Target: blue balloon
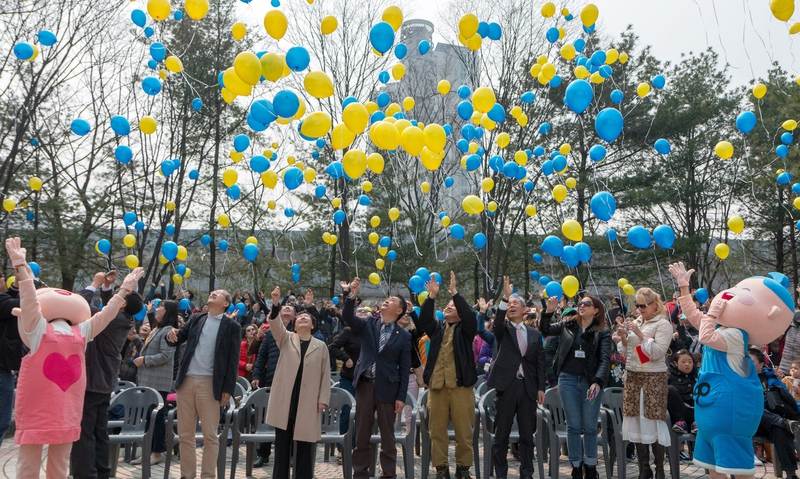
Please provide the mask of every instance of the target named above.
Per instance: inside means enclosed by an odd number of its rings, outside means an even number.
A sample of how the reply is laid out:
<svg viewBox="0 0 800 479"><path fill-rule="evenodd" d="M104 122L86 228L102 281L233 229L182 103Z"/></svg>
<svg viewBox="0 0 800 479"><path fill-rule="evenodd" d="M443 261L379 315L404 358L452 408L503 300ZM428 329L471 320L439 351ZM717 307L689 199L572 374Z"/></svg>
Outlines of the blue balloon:
<svg viewBox="0 0 800 479"><path fill-rule="evenodd" d="M522 103L529 104L533 103L535 101L536 97L534 93L530 91L526 91L521 95L520 99Z"/></svg>
<svg viewBox="0 0 800 479"><path fill-rule="evenodd" d="M671 151L671 146L667 139L660 138L655 141L654 146L655 150L662 155L668 155Z"/></svg>
<svg viewBox="0 0 800 479"><path fill-rule="evenodd" d="M655 76L651 79L651 83L653 87L659 90L663 89L665 86L666 81L664 75L659 74Z"/></svg>
<svg viewBox="0 0 800 479"><path fill-rule="evenodd" d="M81 118L77 118L71 122L70 128L73 133L79 136L83 136L89 133L91 129L91 125L88 121Z"/></svg>
<svg viewBox="0 0 800 479"><path fill-rule="evenodd" d="M676 237L673 228L665 224L663 224L656 227L653 231L653 238L657 246L663 249L670 249L673 247Z"/></svg>
<svg viewBox="0 0 800 479"><path fill-rule="evenodd" d="M456 107L457 113L462 120L466 121L470 120L474 110L471 102L466 100L462 100L464 101L459 102Z"/></svg>
<svg viewBox="0 0 800 479"><path fill-rule="evenodd" d="M420 55L425 55L430 49L430 44L431 43L426 40L421 40L418 44L418 50Z"/></svg>
<svg viewBox="0 0 800 479"><path fill-rule="evenodd" d="M339 296L335 296L331 298L331 300L334 305L338 305L340 303L340 299Z"/></svg>
<svg viewBox="0 0 800 479"><path fill-rule="evenodd" d="M175 21L179 21L183 19L184 18L184 14L183 11L179 10L178 10L174 12L173 17Z"/></svg>
<svg viewBox="0 0 800 479"><path fill-rule="evenodd" d="M541 274L537 271L530 271L529 274L530 279L533 281L538 281L538 280L541 276Z"/></svg>
<svg viewBox="0 0 800 479"><path fill-rule="evenodd" d="M176 230L176 229L175 225L170 223L165 226L165 233L170 236L174 235Z"/></svg>
<svg viewBox="0 0 800 479"><path fill-rule="evenodd" d="M478 27L477 32L481 37L482 38L486 38L488 35L489 25L488 23L484 21L480 21Z"/></svg>
<svg viewBox="0 0 800 479"><path fill-rule="evenodd" d="M346 218L346 214L343 210L339 209L334 212L333 217L335 224L340 225L344 222Z"/></svg>
<svg viewBox="0 0 800 479"><path fill-rule="evenodd" d="M709 293L706 288L698 288L695 292L694 297L701 305L705 303L709 298Z"/></svg>
<svg viewBox="0 0 800 479"><path fill-rule="evenodd" d="M565 91L564 98L564 102L569 109L578 114L585 112L592 102L594 93L591 85L588 81L578 79L570 82Z"/></svg>
<svg viewBox="0 0 800 479"><path fill-rule="evenodd" d="M580 263L578 252L576 248L572 245L568 245L563 248L561 259L569 268L575 268Z"/></svg>
<svg viewBox="0 0 800 479"><path fill-rule="evenodd" d="M149 50L152 58L158 62L163 61L166 57L166 48L161 42L155 42L150 45Z"/></svg>
<svg viewBox="0 0 800 479"><path fill-rule="evenodd" d="M395 46L394 51L395 56L400 60L402 60L407 54L408 49L406 45L402 42L398 42Z"/></svg>
<svg viewBox="0 0 800 479"><path fill-rule="evenodd" d="M595 118L595 130L598 136L609 143L615 141L623 131L624 121L623 117L619 110L609 107L600 111Z"/></svg>
<svg viewBox="0 0 800 479"><path fill-rule="evenodd" d="M388 248L391 244L391 238L388 236L382 236L379 240L378 244L382 247Z"/></svg>
<svg viewBox="0 0 800 479"><path fill-rule="evenodd" d="M153 36L155 32L154 33L154 29L150 26L146 26L143 31L146 38L149 38Z"/></svg>
<svg viewBox="0 0 800 479"><path fill-rule="evenodd" d="M620 90L619 89L615 89L610 93L610 98L611 102L615 104L619 104L623 101L624 97L624 93Z"/></svg>
<svg viewBox="0 0 800 479"><path fill-rule="evenodd" d="M598 71L603 79L610 79L613 74L613 70L611 66L607 65L603 65L598 68Z"/></svg>
<svg viewBox="0 0 800 479"><path fill-rule="evenodd" d="M217 246L220 251L227 252L229 245L228 241L226 240L220 240L217 245Z"/></svg>
<svg viewBox="0 0 800 479"><path fill-rule="evenodd" d="M288 207L284 209L284 215L289 218L293 217L295 214L295 210L294 212L293 208Z"/></svg>
<svg viewBox="0 0 800 479"><path fill-rule="evenodd" d="M201 243L203 246L207 246L211 243L211 239L210 235L206 234L203 234L201 237Z"/></svg>
<svg viewBox="0 0 800 479"><path fill-rule="evenodd" d="M328 174L331 178L335 180L344 177L344 173L342 164L338 161L333 162L324 170L326 174Z"/></svg>
<svg viewBox="0 0 800 479"><path fill-rule="evenodd" d="M564 170L567 166L567 160L565 156L558 154L552 160L553 167L554 171L559 172Z"/></svg>
<svg viewBox="0 0 800 479"><path fill-rule="evenodd" d="M395 34L394 30L390 24L382 21L373 25L369 33L369 39L373 48L382 54L387 52L393 45L395 38Z"/></svg>
<svg viewBox="0 0 800 479"><path fill-rule="evenodd" d="M136 213L132 211L128 211L123 214L123 221L125 225L126 226L130 226L137 221L137 217Z"/></svg>
<svg viewBox="0 0 800 479"><path fill-rule="evenodd" d="M287 66L292 70L296 72L300 72L308 68L310 61L310 56L307 50L301 46L293 46L286 52L285 59Z"/></svg>
<svg viewBox="0 0 800 479"><path fill-rule="evenodd" d="M161 249L161 253L168 261L172 261L176 259L178 251L178 246L175 242L171 241L167 241L162 244Z"/></svg>
<svg viewBox="0 0 800 479"><path fill-rule="evenodd" d="M320 199L326 196L326 189L325 185L319 184L315 187L315 189L314 194L317 199Z"/></svg>
<svg viewBox="0 0 800 479"><path fill-rule="evenodd" d="M489 23L488 37L492 40L497 41L502 37L502 29L501 25L495 22Z"/></svg>
<svg viewBox="0 0 800 479"><path fill-rule="evenodd" d="M191 307L191 303L189 299L187 298L182 298L179 302L179 309L182 311L189 311Z"/></svg>
<svg viewBox="0 0 800 479"><path fill-rule="evenodd" d="M652 240L650 233L647 229L640 225L636 225L628 230L628 234L627 239L628 243L638 249L647 249L651 246Z"/></svg>
<svg viewBox="0 0 800 479"><path fill-rule="evenodd" d="M437 284L442 284L443 279L442 278L441 274L437 272L431 272L429 277L435 280Z"/></svg>
<svg viewBox="0 0 800 479"><path fill-rule="evenodd" d="M202 109L203 105L202 99L198 97L196 97L191 101L191 106L194 111L199 111Z"/></svg>
<svg viewBox="0 0 800 479"><path fill-rule="evenodd" d="M157 95L161 90L161 81L157 78L150 76L145 78L144 78L141 85L144 92L151 96Z"/></svg>
<svg viewBox="0 0 800 479"><path fill-rule="evenodd" d="M408 285L409 289L416 294L418 294L424 290L425 286L425 282L419 275L414 275L409 278Z"/></svg>
<svg viewBox="0 0 800 479"><path fill-rule="evenodd" d="M781 186L783 186L788 185L792 180L792 176L790 172L784 171L779 174L776 179L776 183Z"/></svg>
<svg viewBox="0 0 800 479"><path fill-rule="evenodd" d="M178 264L175 269L176 269L176 272L182 276L184 276L187 268L185 264Z"/></svg>
<svg viewBox="0 0 800 479"><path fill-rule="evenodd" d="M481 232L479 232L474 235L472 239L473 245L476 249L482 249L486 246L487 242L487 238L485 234Z"/></svg>
<svg viewBox="0 0 800 479"><path fill-rule="evenodd" d="M551 278L549 276L545 275L541 275L538 280L540 284L540 285L545 286L551 281Z"/></svg>
<svg viewBox="0 0 800 479"><path fill-rule="evenodd" d="M535 183L529 180L524 183L523 188L524 188L526 192L530 193L535 187Z"/></svg>
<svg viewBox="0 0 800 479"><path fill-rule="evenodd" d="M462 84L457 90L457 95L458 93L459 98L464 99L468 98L471 94L472 92L470 87Z"/></svg>
<svg viewBox="0 0 800 479"><path fill-rule="evenodd" d="M127 136L130 132L130 124L124 116L117 115L110 118L110 125L115 134L122 136Z"/></svg>
<svg viewBox="0 0 800 479"><path fill-rule="evenodd" d="M793 183L791 189L792 193L796 195L800 195L800 183Z"/></svg>
<svg viewBox="0 0 800 479"><path fill-rule="evenodd" d="M533 261L540 264L543 263L543 259L542 255L538 253L534 253L532 256Z"/></svg>
<svg viewBox="0 0 800 479"><path fill-rule="evenodd" d="M598 50L593 52L590 58L591 65L600 66L606 64L606 52L603 50Z"/></svg>
<svg viewBox="0 0 800 479"><path fill-rule="evenodd" d="M476 154L471 154L473 155L468 156L466 160L466 167L467 171L473 171L477 170L480 166L481 162L480 156Z"/></svg>
<svg viewBox="0 0 800 479"><path fill-rule="evenodd" d="M245 134L239 134L234 137L233 141L234 149L238 152L242 152L246 150L250 145L250 138Z"/></svg>
<svg viewBox="0 0 800 479"><path fill-rule="evenodd" d="M233 200L238 200L241 196L241 189L238 184L234 184L226 189L226 193L229 198Z"/></svg>
<svg viewBox="0 0 800 479"><path fill-rule="evenodd" d="M556 281L549 281L545 286L545 291L549 297L554 297L560 300L563 296L563 290L560 284Z"/></svg>
<svg viewBox="0 0 800 479"><path fill-rule="evenodd" d="M420 277L423 281L425 283L427 283L430 279L431 274L428 268L424 267L420 267L415 271L415 275Z"/></svg>
<svg viewBox="0 0 800 479"><path fill-rule="evenodd" d="M199 171L195 169L192 169L189 173L188 175L191 180L197 180L199 177Z"/></svg>
<svg viewBox="0 0 800 479"><path fill-rule="evenodd" d="M142 28L146 25L147 19L146 15L144 11L140 9L135 9L131 11L131 21L137 26Z"/></svg>
<svg viewBox="0 0 800 479"><path fill-rule="evenodd" d="M391 101L391 97L389 93L384 91L383 91L376 96L376 102L380 108L383 108L387 106Z"/></svg>
<svg viewBox="0 0 800 479"><path fill-rule="evenodd" d="M268 160L264 156L260 155L256 155L251 158L249 163L252 170L257 173L261 173L265 171L269 168L270 164Z"/></svg>
<svg viewBox="0 0 800 479"><path fill-rule="evenodd" d="M542 135L546 135L549 134L552 130L552 125L548 122L545 122L541 123L538 129L538 133Z"/></svg>
<svg viewBox="0 0 800 479"><path fill-rule="evenodd" d="M39 264L36 262L32 261L28 263L28 265L32 272L35 278L39 278L41 273L41 268Z"/></svg>
<svg viewBox="0 0 800 479"><path fill-rule="evenodd" d="M550 27L546 32L545 36L548 42L553 43L555 43L559 38L560 34L558 28L554 27Z"/></svg>
<svg viewBox="0 0 800 479"><path fill-rule="evenodd" d="M145 230L145 226L144 222L140 221L136 221L134 225L135 230L140 232Z"/></svg>
<svg viewBox="0 0 800 479"><path fill-rule="evenodd" d="M613 228L609 228L609 229L606 233L606 235L609 241L616 241L617 239L617 233L615 229Z"/></svg>
<svg viewBox="0 0 800 479"><path fill-rule="evenodd" d="M495 103L495 105L487 112L487 116L493 121L499 123L505 121L506 117L506 113L504 107L499 103Z"/></svg>
<svg viewBox="0 0 800 479"><path fill-rule="evenodd" d="M444 185L447 189L448 188L452 187L454 183L454 179L453 178L448 176L449 177L445 177L444 181Z"/></svg>
<svg viewBox="0 0 800 479"><path fill-rule="evenodd" d="M584 39L582 38L577 38L573 43L574 48L575 47L576 51L581 52L584 50L586 43Z"/></svg>
<svg viewBox="0 0 800 479"><path fill-rule="evenodd" d="M250 115L261 124L268 126L278 118L274 111L273 105L269 100L263 99L259 99L254 101L250 108L249 115Z"/></svg>
<svg viewBox="0 0 800 479"><path fill-rule="evenodd" d="M259 249L257 245L252 243L249 243L244 246L243 251L243 256L247 261L252 263L255 262L259 254Z"/></svg>
<svg viewBox="0 0 800 479"><path fill-rule="evenodd" d="M246 315L247 311L247 307L244 303L240 302L237 302L235 306L236 311L238 316L240 317L244 317Z"/></svg>
<svg viewBox="0 0 800 479"><path fill-rule="evenodd" d="M457 240L463 240L465 233L464 227L457 223L453 224L449 227L449 232L451 237Z"/></svg>
<svg viewBox="0 0 800 479"><path fill-rule="evenodd" d="M303 172L298 168L293 166L285 170L283 180L285 185L289 190L293 190L297 188L302 184L303 180Z"/></svg>
<svg viewBox="0 0 800 479"><path fill-rule="evenodd" d="M602 160L606 157L607 151L604 146L599 144L594 144L589 150L589 156L592 162L598 162Z"/></svg>
<svg viewBox="0 0 800 479"><path fill-rule="evenodd" d="M785 159L788 155L789 151L787 145L781 144L776 147L775 152L778 157Z"/></svg>
<svg viewBox="0 0 800 479"><path fill-rule="evenodd" d="M590 201L590 207L595 216L602 221L609 221L613 216L616 210L616 201L613 195L607 191L600 191L593 195Z"/></svg>
<svg viewBox="0 0 800 479"><path fill-rule="evenodd" d="M782 144L786 145L790 145L793 141L793 137L792 133L788 132L785 132L781 134L780 139Z"/></svg>
<svg viewBox="0 0 800 479"><path fill-rule="evenodd" d="M549 176L553 174L554 172L553 160L547 160L543 162L541 166L541 170L544 175Z"/></svg>
<svg viewBox="0 0 800 479"><path fill-rule="evenodd" d="M387 259L390 261L395 261L397 258L397 252L394 250L390 250L387 254Z"/></svg>
<svg viewBox="0 0 800 479"><path fill-rule="evenodd" d="M560 87L563 81L560 75L555 75L551 80L549 84L550 89L555 89Z"/></svg>
<svg viewBox="0 0 800 479"><path fill-rule="evenodd" d="M543 241L541 245L542 250L546 253L550 255L555 257L559 257L562 255L564 247L563 241L559 237L552 235L548 235Z"/></svg>
<svg viewBox="0 0 800 479"><path fill-rule="evenodd" d="M580 262L586 263L590 262L592 255L592 249L587 243L583 242L579 242L575 244L575 248L577 251Z"/></svg>
<svg viewBox="0 0 800 479"><path fill-rule="evenodd" d="M114 152L115 158L118 162L124 165L128 164L131 160L133 155L131 148L126 145L120 145L116 147Z"/></svg>
<svg viewBox="0 0 800 479"><path fill-rule="evenodd" d="M754 112L750 111L742 111L736 118L736 127L740 132L744 134L748 134L754 129L757 124L757 118Z"/></svg>
<svg viewBox="0 0 800 479"><path fill-rule="evenodd" d="M273 105L274 111L279 117L288 118L292 118L297 112L300 105L300 101L297 95L293 92L289 90L282 90L277 93L273 99Z"/></svg>
<svg viewBox="0 0 800 479"><path fill-rule="evenodd" d="M389 73L386 71L381 71L378 76L379 81L384 84L387 84L391 78Z"/></svg>
<svg viewBox="0 0 800 479"><path fill-rule="evenodd" d="M143 305L141 309L133 316L135 321L138 322L142 322L144 319L147 313L147 307Z"/></svg>

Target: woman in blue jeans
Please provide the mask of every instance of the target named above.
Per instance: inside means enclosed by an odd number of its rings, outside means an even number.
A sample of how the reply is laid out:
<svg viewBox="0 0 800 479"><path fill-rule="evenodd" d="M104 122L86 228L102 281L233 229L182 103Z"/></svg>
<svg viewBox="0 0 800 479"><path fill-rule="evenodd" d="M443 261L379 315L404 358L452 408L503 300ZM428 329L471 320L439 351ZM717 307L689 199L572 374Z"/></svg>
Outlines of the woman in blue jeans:
<svg viewBox="0 0 800 479"><path fill-rule="evenodd" d="M601 403L602 390L608 378L612 348L611 336L605 318L605 310L601 300L591 296L584 296L578 303L577 311L573 308L564 309L558 322L553 321L558 302L556 298L549 298L539 327L543 335L560 337L554 361L561 401L565 411L567 426L567 444L573 479L597 479L597 439L598 419Z"/></svg>

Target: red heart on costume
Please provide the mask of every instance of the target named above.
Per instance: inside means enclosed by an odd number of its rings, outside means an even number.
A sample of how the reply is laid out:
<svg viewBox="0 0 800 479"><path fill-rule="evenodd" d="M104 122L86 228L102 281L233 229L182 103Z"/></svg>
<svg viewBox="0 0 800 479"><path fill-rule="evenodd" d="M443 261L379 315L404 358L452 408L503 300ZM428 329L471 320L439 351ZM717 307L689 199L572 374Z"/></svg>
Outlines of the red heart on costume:
<svg viewBox="0 0 800 479"><path fill-rule="evenodd" d="M50 354L45 358L43 366L43 373L46 378L53 382L64 392L73 384L79 380L81 376L81 359L79 355L74 354L66 358L59 353L55 352Z"/></svg>

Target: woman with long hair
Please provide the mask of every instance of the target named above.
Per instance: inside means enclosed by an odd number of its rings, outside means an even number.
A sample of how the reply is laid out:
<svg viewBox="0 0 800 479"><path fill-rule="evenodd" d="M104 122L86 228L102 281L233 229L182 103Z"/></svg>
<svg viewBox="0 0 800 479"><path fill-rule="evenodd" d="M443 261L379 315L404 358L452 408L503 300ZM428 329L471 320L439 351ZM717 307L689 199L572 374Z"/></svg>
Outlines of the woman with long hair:
<svg viewBox="0 0 800 479"><path fill-rule="evenodd" d="M253 324L251 324L246 327L244 337L241 342L240 349L240 357L238 365L238 375L249 380L251 379L253 367L256 355L250 353L250 348L256 337L257 327Z"/></svg>
<svg viewBox="0 0 800 479"><path fill-rule="evenodd" d="M138 385L152 388L159 392L166 403L166 399L173 386L173 367L175 347L169 344L166 339L167 333L178 326L179 303L171 300L163 300L155 311L155 328L150 332L145 340L140 355L133 361L138 370ZM165 444L165 416L168 408L162 408L157 415L152 444L151 464L159 464L162 460L162 453L166 451Z"/></svg>
<svg viewBox="0 0 800 479"><path fill-rule="evenodd" d="M597 429L603 388L608 380L612 347L611 336L607 325L604 306L598 298L588 295L579 300L577 311L569 307L562 311L562 321L552 322L558 303L555 297L548 298L546 310L542 313L540 328L542 334L559 338L554 364L561 400L565 411L567 423L567 443L573 478L597 479Z"/></svg>
<svg viewBox="0 0 800 479"><path fill-rule="evenodd" d="M626 355L626 367L624 387L622 436L624 440L635 444L639 466L639 479L649 479L653 477L653 472L650 468L650 446L652 445L655 467L655 478L661 479L665 478L664 467L664 458L666 449L670 444L670 428L666 421L668 397L668 377L667 355L673 334L673 328L659 294L649 288L640 288L636 293L635 298L638 315L633 321L618 322L614 337L620 351L624 351Z"/></svg>

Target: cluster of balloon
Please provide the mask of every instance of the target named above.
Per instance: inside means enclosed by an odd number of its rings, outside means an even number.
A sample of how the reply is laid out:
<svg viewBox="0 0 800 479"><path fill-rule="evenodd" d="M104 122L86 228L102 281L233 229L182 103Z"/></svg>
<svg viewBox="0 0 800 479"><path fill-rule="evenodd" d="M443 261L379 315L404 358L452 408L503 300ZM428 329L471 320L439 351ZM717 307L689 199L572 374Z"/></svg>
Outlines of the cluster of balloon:
<svg viewBox="0 0 800 479"><path fill-rule="evenodd" d="M12 51L16 58L21 61L33 62L38 56L40 52L40 45L43 47L51 47L57 43L58 39L56 35L51 30L41 29L36 36L36 42L34 43L23 41L18 42L13 46Z"/></svg>
<svg viewBox="0 0 800 479"><path fill-rule="evenodd" d="M617 283L618 287L625 295L629 296L633 296L636 291L635 287L631 284L629 282L626 278L622 277L624 278L619 278Z"/></svg>
<svg viewBox="0 0 800 479"><path fill-rule="evenodd" d="M789 22L795 11L795 4L794 0L770 0L770 9L773 16L778 20L782 22ZM789 26L788 31L791 36L800 32L800 22L794 22Z"/></svg>
<svg viewBox="0 0 800 479"><path fill-rule="evenodd" d="M654 245L664 249L672 249L676 239L675 231L670 225L662 224L653 229L652 233L642 225L635 225L628 230L627 237L627 242L636 249L641 250L648 249Z"/></svg>
<svg viewBox="0 0 800 479"><path fill-rule="evenodd" d="M502 36L502 27L497 23L493 22L489 23L482 21L473 13L467 13L460 18L458 24L458 39L460 43L472 51L476 51L481 48L483 39L488 38L491 40L500 40Z"/></svg>
<svg viewBox="0 0 800 479"><path fill-rule="evenodd" d="M258 239L254 236L249 236L246 240L243 249L242 255L245 260L251 263L255 263L260 253L258 245Z"/></svg>
<svg viewBox="0 0 800 479"><path fill-rule="evenodd" d="M191 274L191 270L184 264L188 258L188 252L187 248L172 241L164 241L161 246L159 261L162 265L172 264L174 271L171 278L173 283L178 285L182 284L184 280L189 278Z"/></svg>
<svg viewBox="0 0 800 479"><path fill-rule="evenodd" d="M411 292L417 295L417 301L420 305L427 299L428 293L426 290L426 284L433 278L438 284L442 285L442 277L440 273L436 272L431 272L427 267L419 267L412 276L408 279L408 287Z"/></svg>

